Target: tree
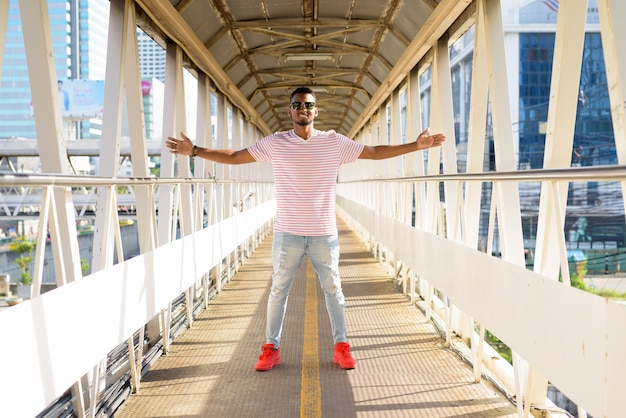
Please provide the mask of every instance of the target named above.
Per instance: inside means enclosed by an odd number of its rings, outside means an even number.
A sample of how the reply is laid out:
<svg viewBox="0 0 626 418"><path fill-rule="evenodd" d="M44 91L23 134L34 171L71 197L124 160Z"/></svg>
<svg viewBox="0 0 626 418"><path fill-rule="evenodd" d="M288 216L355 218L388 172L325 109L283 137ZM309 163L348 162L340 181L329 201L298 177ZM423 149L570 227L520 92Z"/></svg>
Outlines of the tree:
<svg viewBox="0 0 626 418"><path fill-rule="evenodd" d="M27 285L32 284L32 277L28 271L28 266L33 260L32 252L36 245L35 241L27 238L23 235L18 237L11 243L10 248L13 251L20 253L20 257L16 258L15 262L20 268L22 272L19 283Z"/></svg>

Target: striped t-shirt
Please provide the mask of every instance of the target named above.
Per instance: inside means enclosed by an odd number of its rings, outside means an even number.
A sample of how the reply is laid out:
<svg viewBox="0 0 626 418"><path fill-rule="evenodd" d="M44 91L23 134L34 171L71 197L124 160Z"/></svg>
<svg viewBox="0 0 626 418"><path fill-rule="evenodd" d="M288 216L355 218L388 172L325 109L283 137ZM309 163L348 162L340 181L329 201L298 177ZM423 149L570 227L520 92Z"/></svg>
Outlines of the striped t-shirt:
<svg viewBox="0 0 626 418"><path fill-rule="evenodd" d="M302 139L291 130L268 135L247 149L258 163L269 162L273 164L277 207L275 231L304 236L313 236L332 235L337 233L335 210L336 190L338 170L341 164L354 162L359 156L365 146L333 131L315 131L313 136L307 140Z"/></svg>

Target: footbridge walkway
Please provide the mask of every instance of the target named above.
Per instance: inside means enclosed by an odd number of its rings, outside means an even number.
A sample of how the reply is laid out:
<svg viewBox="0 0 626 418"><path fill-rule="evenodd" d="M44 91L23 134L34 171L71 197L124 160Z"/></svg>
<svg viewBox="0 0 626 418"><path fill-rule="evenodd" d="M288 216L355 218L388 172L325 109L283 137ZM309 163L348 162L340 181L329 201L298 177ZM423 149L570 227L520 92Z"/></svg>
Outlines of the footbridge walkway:
<svg viewBox="0 0 626 418"><path fill-rule="evenodd" d="M173 342L167 355L160 358L143 377L140 391L118 410L115 416L132 418L161 416L288 417L302 416L311 417L504 417L516 415L516 408L501 390L485 379L476 382L471 366L461 356L472 357L466 345L457 340L446 346L445 336L407 296L402 294L392 270L379 262L354 232L343 223L339 230L341 250L340 268L347 305L347 315L352 353L358 363L355 370L343 370L333 364L333 343L323 295L311 264L305 259L298 273L290 296L281 351L281 365L268 372L255 372L253 368L265 337L265 305L271 280L271 237L267 238L225 286L221 294L194 320L194 326Z"/></svg>
<svg viewBox="0 0 626 418"><path fill-rule="evenodd" d="M463 0L168 0L110 0L105 84L96 176L75 175L70 158L94 153L93 144L67 143L59 100L57 71L80 57L59 56L46 0L0 1L0 46L9 45L8 22L18 15L25 48L8 48L0 59L24 50L30 90L26 113L35 120L36 138L4 141L5 157L13 162L27 148L39 156L38 173L0 172L0 216L25 215L34 219L34 251L23 253L32 280L31 297L0 311L0 417L200 416L270 414L274 416L497 416L564 415L547 396L554 390L571 400L575 416L626 417L626 307L623 300L595 293L581 285L586 254L601 248L607 255L623 247L626 176L626 3L622 0L561 1ZM274 173L268 164L227 166L168 152L162 139L146 140L137 27L166 51L162 137L187 132L199 147L227 149L245 148L271 132L293 129L288 110L290 90L305 84L316 92L316 129L334 130L368 146L412 142L425 128L448 135L443 146L383 161L359 161L342 167L337 178L337 215L341 219L342 271L348 299L349 331L358 365L354 371L338 370L331 364L327 320L308 264L302 266L290 306L282 365L264 374L251 370L262 343L264 303L269 277L267 260L275 212ZM581 124L602 126L610 157L595 149L584 167L573 160L578 111L585 110ZM536 72L527 82L543 76L543 111L522 99L515 78L524 68L517 53L523 49ZM571 240L572 217L611 220L616 227L594 241ZM119 210L132 204L140 254L124 260ZM76 234L86 203L93 226L93 258L82 261ZM49 246L53 255L56 289L42 293L43 252ZM586 32L599 34L605 71L599 74L600 61L586 62ZM520 41L520 33L554 33L553 49ZM595 102L581 92L581 79L605 93ZM120 162L128 157L133 174L120 176ZM551 25L525 23L540 16L551 19ZM534 143L533 166L522 158ZM128 121L128 139L121 138L124 120ZM158 176L150 169L158 158Z"/></svg>

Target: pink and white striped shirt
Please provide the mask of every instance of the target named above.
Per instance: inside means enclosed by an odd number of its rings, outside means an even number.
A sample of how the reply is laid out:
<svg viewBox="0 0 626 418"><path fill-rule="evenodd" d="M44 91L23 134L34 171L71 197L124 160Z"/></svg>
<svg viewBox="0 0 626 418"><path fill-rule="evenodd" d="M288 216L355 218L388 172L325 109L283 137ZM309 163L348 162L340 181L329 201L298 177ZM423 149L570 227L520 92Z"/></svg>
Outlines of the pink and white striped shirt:
<svg viewBox="0 0 626 418"><path fill-rule="evenodd" d="M273 133L247 148L258 163L268 162L273 163L277 206L275 225L276 231L303 236L313 236L332 235L337 233L335 210L337 176L340 165L353 162L360 156L364 146L334 131L322 131L316 130L311 138L305 140L296 135L294 130Z"/></svg>

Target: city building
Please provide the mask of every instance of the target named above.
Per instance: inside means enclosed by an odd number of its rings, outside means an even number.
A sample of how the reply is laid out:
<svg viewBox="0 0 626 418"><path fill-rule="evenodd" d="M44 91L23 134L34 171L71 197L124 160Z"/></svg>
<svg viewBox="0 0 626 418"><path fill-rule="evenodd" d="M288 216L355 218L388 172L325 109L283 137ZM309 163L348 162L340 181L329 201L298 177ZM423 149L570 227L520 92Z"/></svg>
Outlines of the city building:
<svg viewBox="0 0 626 418"><path fill-rule="evenodd" d="M547 116L550 103L549 95L552 81L552 67L559 0L509 0L502 2L502 13L505 36L509 88L517 169L525 170L543 168ZM588 0L586 26L571 163L572 167L586 166L615 165L617 161L597 5L597 0ZM625 228L622 209L621 188L618 182L581 182L570 182L565 223L566 243L571 250L584 249L587 253L590 268L594 268L594 252L598 253L599 262L605 270L605 249L614 254L625 245ZM474 31L472 27L450 46L451 78L458 171L465 172L467 136L469 129L469 111L474 43ZM525 242L531 264L537 225L537 217L540 191L539 184L526 183L519 185L520 190ZM494 171L496 166L491 118L488 109L485 143L484 171ZM430 72L426 71L421 78L423 108L427 108L430 92ZM484 203L487 214L490 200L490 190L486 186ZM481 235L486 241L488 221L484 220ZM428 126L428 115L423 115L423 125ZM493 250L498 251L497 230Z"/></svg>
<svg viewBox="0 0 626 418"><path fill-rule="evenodd" d="M506 37L507 51L520 51L507 57L509 64L516 62L517 73L509 74L510 89L514 127L513 131L518 143L518 167L522 169L534 169L543 167L547 115L550 103L549 93L552 80L552 63L555 47L555 34L559 0L536 0L532 1L508 1L510 7L502 11ZM597 0L588 0L586 25L572 154L571 167L613 165L617 163L616 147L613 129L597 4ZM567 246L571 249L585 249L587 256L589 269L605 268L605 250L614 253L624 246L624 220L622 216L621 189L618 182L571 182L569 186L565 224ZM531 248L534 237L539 193L538 186L527 185L523 190L524 232Z"/></svg>
<svg viewBox="0 0 626 418"><path fill-rule="evenodd" d="M519 137L519 163L521 168L539 168L543 166L543 153L545 137L545 123L548 111L555 38L556 20L559 4L558 0L536 0L532 1L510 1L510 5L517 5L503 12L504 23L507 34L507 44L511 49L520 51L518 55L509 57L510 62L517 61L519 65L518 74L510 74L512 86L520 86L511 89L512 103L518 104L515 134ZM597 0L589 0L587 10L586 31L582 63L572 161L574 165L586 166L609 165L617 162L608 94L607 82L599 23Z"/></svg>
<svg viewBox="0 0 626 418"><path fill-rule="evenodd" d="M155 78L163 83L165 82L165 50L143 31L138 28L137 32L139 59L142 77L151 77Z"/></svg>
<svg viewBox="0 0 626 418"><path fill-rule="evenodd" d="M105 70L109 4L108 0L47 0L57 77L60 81L59 85L70 80L104 80ZM9 0L9 10L5 46L2 67L0 90L0 138L26 138L31 139L36 137L34 122L32 115L30 85L18 4L18 0ZM65 124L68 138L79 138L83 139L100 138L101 122L95 119L79 121L68 118Z"/></svg>
<svg viewBox="0 0 626 418"><path fill-rule="evenodd" d="M103 84L105 79L108 24L108 17L110 4L108 0L49 0L47 3L52 35L52 41L61 98L61 106L66 138L70 140L100 139L102 132L102 115L76 113L72 94L74 90L94 92L94 101L103 101ZM9 10L6 39L2 66L0 90L0 138L15 138L36 139L36 133L32 111L30 84L19 11L18 0L9 0ZM163 88L165 73L165 50L138 28L137 33L140 65L144 87L144 103L146 138L152 139L161 137ZM92 157L72 157L72 165L78 174L94 173L98 163ZM14 165L24 171L38 171L38 162L31 158L21 158ZM128 129L123 127L122 136L128 135Z"/></svg>

